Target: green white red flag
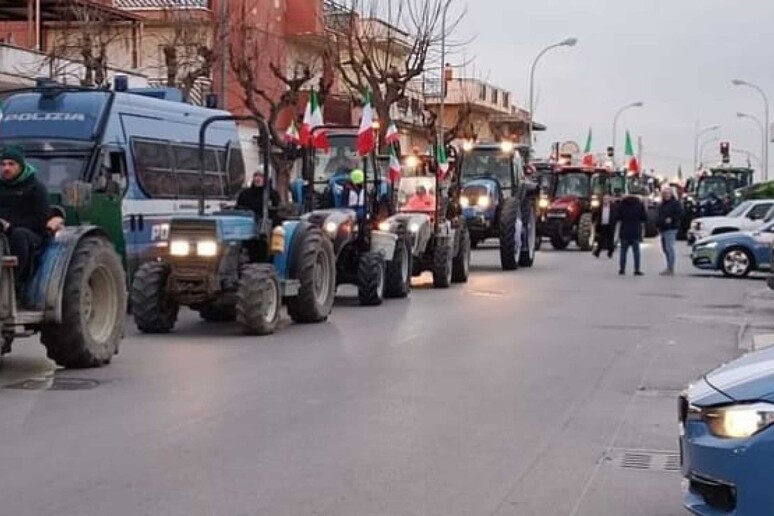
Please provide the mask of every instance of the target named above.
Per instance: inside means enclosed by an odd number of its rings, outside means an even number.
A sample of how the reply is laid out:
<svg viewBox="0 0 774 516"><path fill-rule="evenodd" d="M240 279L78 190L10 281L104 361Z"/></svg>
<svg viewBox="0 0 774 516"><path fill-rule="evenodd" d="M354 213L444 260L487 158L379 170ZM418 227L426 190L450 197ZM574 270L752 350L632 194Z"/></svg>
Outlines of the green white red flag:
<svg viewBox="0 0 774 516"><path fill-rule="evenodd" d="M437 145L436 159L438 168L438 176L440 180L445 180L449 170L449 166L448 159L446 153L445 145Z"/></svg>
<svg viewBox="0 0 774 516"><path fill-rule="evenodd" d="M395 123L391 121L387 129L385 136L385 143L388 145L393 145L399 143L400 139L400 134Z"/></svg>
<svg viewBox="0 0 774 516"><path fill-rule="evenodd" d="M296 126L295 121L291 121L290 125L287 129L285 133L284 138L285 142L298 145L301 141L299 132Z"/></svg>
<svg viewBox="0 0 774 516"><path fill-rule="evenodd" d="M374 152L376 145L376 136L374 128L374 114L370 92L366 92L364 99L360 125L357 137L357 150L360 155L364 156Z"/></svg>
<svg viewBox="0 0 774 516"><path fill-rule="evenodd" d="M328 149L328 143L325 130L319 129L313 132L314 129L324 125L322 109L321 108L318 95L316 91L312 90L307 104L301 129L299 138L301 145L322 149Z"/></svg>
<svg viewBox="0 0 774 516"><path fill-rule="evenodd" d="M627 129L626 133L625 148L624 156L625 154L626 165L627 171L634 174L638 174L640 171L640 166L634 152L634 148L629 131Z"/></svg>
<svg viewBox="0 0 774 516"><path fill-rule="evenodd" d="M592 167L595 165L595 161L594 156L592 150L592 130L593 129L589 128L583 156L582 161L582 165L586 167Z"/></svg>
<svg viewBox="0 0 774 516"><path fill-rule="evenodd" d="M400 160L397 154L396 146L392 145L390 147L390 160L388 173L388 177L390 184L397 185L400 180L402 176L402 168Z"/></svg>

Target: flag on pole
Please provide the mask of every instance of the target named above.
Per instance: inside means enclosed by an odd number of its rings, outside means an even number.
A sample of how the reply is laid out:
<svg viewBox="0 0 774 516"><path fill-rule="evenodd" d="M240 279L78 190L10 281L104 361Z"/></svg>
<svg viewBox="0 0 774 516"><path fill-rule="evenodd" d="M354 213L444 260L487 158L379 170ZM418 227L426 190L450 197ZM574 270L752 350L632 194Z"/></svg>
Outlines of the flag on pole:
<svg viewBox="0 0 774 516"><path fill-rule="evenodd" d="M371 93L366 91L364 99L360 125L358 132L356 145L359 155L364 156L370 154L375 150L376 144L376 140L375 131L373 126L374 122L374 116Z"/></svg>
<svg viewBox="0 0 774 516"><path fill-rule="evenodd" d="M595 164L594 156L592 152L592 130L593 129L589 128L583 156L582 161L583 166L588 167L593 167Z"/></svg>
<svg viewBox="0 0 774 516"><path fill-rule="evenodd" d="M626 131L625 150L624 154L627 165L627 171L634 174L638 174L640 171L639 163L634 152L634 149L629 131Z"/></svg>
<svg viewBox="0 0 774 516"><path fill-rule="evenodd" d="M390 121L390 123L387 129L385 137L385 143L388 145L393 145L399 143L400 137L397 127L394 122Z"/></svg>
<svg viewBox="0 0 774 516"><path fill-rule="evenodd" d="M290 125L287 129L285 133L284 138L285 142L298 145L300 142L300 135L296 126L295 121L291 121Z"/></svg>
<svg viewBox="0 0 774 516"><path fill-rule="evenodd" d="M398 157L396 147L395 145L390 145L390 159L388 175L389 181L392 185L397 185L401 178L402 174L402 168L400 160Z"/></svg>
<svg viewBox="0 0 774 516"><path fill-rule="evenodd" d="M314 138L312 134L313 129L324 125L323 116L317 92L312 89L306 108L299 138L302 145L323 149L328 149L327 137L324 130L319 130L314 132Z"/></svg>
<svg viewBox="0 0 774 516"><path fill-rule="evenodd" d="M438 145L437 148L436 158L438 167L438 176L440 180L445 180L449 170L449 166L448 159L446 154L445 145Z"/></svg>

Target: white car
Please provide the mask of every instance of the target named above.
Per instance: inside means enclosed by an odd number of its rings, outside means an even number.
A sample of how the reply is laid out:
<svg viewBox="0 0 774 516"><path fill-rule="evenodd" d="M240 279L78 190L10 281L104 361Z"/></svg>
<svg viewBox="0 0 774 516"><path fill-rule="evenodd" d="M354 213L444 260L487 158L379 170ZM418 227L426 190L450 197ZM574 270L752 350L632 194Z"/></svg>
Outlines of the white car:
<svg viewBox="0 0 774 516"><path fill-rule="evenodd" d="M703 217L695 219L691 224L688 233L688 243L692 244L704 238L717 234L740 231L754 231L766 222L774 219L774 200L768 199L766 200L752 200L743 202L725 216Z"/></svg>

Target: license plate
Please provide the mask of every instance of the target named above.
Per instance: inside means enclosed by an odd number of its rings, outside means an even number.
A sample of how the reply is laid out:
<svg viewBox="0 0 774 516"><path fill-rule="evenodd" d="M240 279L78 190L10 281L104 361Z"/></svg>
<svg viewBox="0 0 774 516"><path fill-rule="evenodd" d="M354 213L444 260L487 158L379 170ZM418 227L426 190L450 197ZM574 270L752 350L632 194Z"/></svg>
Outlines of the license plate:
<svg viewBox="0 0 774 516"><path fill-rule="evenodd" d="M565 218L567 214L563 213L549 213L548 216L550 218Z"/></svg>

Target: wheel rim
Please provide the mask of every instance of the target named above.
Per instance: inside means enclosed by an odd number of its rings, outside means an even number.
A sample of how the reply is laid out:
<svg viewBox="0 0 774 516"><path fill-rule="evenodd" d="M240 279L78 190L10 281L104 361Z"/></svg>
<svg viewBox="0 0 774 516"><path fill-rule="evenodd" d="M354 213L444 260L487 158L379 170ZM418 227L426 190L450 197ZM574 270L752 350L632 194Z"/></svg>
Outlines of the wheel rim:
<svg viewBox="0 0 774 516"><path fill-rule="evenodd" d="M377 296L380 300L383 298L385 278L384 267L380 264L378 268L378 273L379 275L377 285Z"/></svg>
<svg viewBox="0 0 774 516"><path fill-rule="evenodd" d="M517 218L514 229L515 233L515 237L514 239L515 243L514 254L518 258L521 252L523 235L523 224L521 220Z"/></svg>
<svg viewBox="0 0 774 516"><path fill-rule="evenodd" d="M114 277L106 266L98 266L92 272L85 286L81 300L81 311L83 324L93 339L99 342L107 341L115 325L117 301L114 291Z"/></svg>
<svg viewBox="0 0 774 516"><path fill-rule="evenodd" d="M315 294L315 298L319 304L324 304L327 300L329 296L331 287L330 288L331 266L326 256L322 251L317 254L313 277L313 286Z"/></svg>
<svg viewBox="0 0 774 516"><path fill-rule="evenodd" d="M729 274L733 276L739 276L744 275L749 268L750 264L750 261L746 253L740 250L734 250L727 253L724 258L723 263L724 270Z"/></svg>
<svg viewBox="0 0 774 516"><path fill-rule="evenodd" d="M265 323L271 323L276 319L279 307L278 306L279 291L277 283L271 278L267 283L267 284L263 294L263 301L265 308L264 315Z"/></svg>
<svg viewBox="0 0 774 516"><path fill-rule="evenodd" d="M404 248L403 254L401 257L401 278L404 284L409 282L409 273L408 252Z"/></svg>

